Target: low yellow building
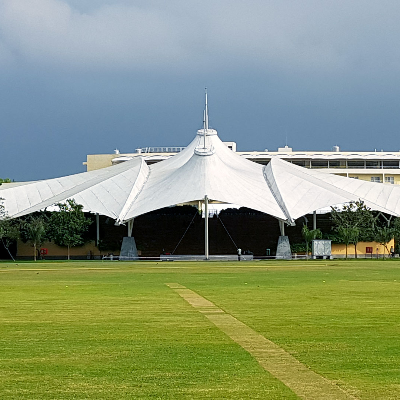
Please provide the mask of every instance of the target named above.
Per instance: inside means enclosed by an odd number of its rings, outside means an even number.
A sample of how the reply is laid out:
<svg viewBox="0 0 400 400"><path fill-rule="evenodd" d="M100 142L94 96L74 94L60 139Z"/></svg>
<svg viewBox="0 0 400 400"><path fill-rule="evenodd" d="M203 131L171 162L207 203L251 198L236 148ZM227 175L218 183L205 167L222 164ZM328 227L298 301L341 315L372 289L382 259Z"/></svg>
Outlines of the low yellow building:
<svg viewBox="0 0 400 400"><path fill-rule="evenodd" d="M394 240L391 240L385 247L377 242L359 242L356 247L357 251L357 258L371 258L386 257L390 256L390 249L394 247ZM346 245L342 244L332 244L332 256L339 258L344 258L346 255ZM351 243L347 248L347 254L349 258L355 258L355 246Z"/></svg>
<svg viewBox="0 0 400 400"><path fill-rule="evenodd" d="M87 243L82 246L70 247L70 258L91 259L100 259L103 255L107 255L107 252L100 252L93 241ZM67 247L62 247L55 244L51 242L45 242L39 249L44 258L67 258ZM34 248L29 244L18 240L17 247L17 258L33 258L34 254Z"/></svg>

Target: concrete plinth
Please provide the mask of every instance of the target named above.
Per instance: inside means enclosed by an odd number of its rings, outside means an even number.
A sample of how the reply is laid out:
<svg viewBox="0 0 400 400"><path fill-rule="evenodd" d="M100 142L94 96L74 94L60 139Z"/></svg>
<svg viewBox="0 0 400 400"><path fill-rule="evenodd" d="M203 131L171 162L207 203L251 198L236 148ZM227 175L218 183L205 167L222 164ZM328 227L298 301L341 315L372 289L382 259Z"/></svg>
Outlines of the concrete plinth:
<svg viewBox="0 0 400 400"><path fill-rule="evenodd" d="M276 254L276 258L279 259L291 259L292 255L288 236L279 236Z"/></svg>
<svg viewBox="0 0 400 400"><path fill-rule="evenodd" d="M124 237L123 240L120 253L119 260L128 261L133 260L137 260L138 258L138 254L136 244L134 238L135 237Z"/></svg>

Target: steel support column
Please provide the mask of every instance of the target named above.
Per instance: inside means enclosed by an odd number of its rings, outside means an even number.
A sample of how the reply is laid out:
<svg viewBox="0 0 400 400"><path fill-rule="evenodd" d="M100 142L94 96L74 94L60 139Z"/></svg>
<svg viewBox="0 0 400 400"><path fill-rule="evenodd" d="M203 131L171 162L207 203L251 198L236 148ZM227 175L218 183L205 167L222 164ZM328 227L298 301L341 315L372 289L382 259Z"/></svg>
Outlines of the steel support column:
<svg viewBox="0 0 400 400"><path fill-rule="evenodd" d="M205 213L204 218L205 216L205 259L208 260L209 260L209 234L208 229L209 231L208 220L208 196L206 195L204 199Z"/></svg>
<svg viewBox="0 0 400 400"><path fill-rule="evenodd" d="M132 220L128 220L128 237L132 237L133 226L134 220L135 219L130 219Z"/></svg>
<svg viewBox="0 0 400 400"><path fill-rule="evenodd" d="M279 220L279 224L281 235L281 236L285 236L285 225L283 220Z"/></svg>
<svg viewBox="0 0 400 400"><path fill-rule="evenodd" d="M100 245L99 244L100 238L100 226L99 217L99 213L96 213L96 246Z"/></svg>

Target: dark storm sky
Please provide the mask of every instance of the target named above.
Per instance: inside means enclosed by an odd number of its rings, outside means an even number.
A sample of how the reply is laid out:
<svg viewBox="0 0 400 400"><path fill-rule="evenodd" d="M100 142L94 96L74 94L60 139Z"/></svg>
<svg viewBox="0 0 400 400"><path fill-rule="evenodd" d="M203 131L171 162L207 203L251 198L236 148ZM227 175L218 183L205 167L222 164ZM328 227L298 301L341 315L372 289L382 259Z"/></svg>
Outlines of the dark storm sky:
<svg viewBox="0 0 400 400"><path fill-rule="evenodd" d="M211 126L217 129L222 140L238 142L238 150L275 150L286 142L296 150L330 150L335 144L343 150L378 151L399 151L400 45L400 1L354 0L251 1L231 0L178 1L66 0L0 0L0 177L18 180L35 180L82 172L86 154L111 153L116 147L122 152L133 152L135 148L149 146L186 146L202 124L204 86L208 86Z"/></svg>

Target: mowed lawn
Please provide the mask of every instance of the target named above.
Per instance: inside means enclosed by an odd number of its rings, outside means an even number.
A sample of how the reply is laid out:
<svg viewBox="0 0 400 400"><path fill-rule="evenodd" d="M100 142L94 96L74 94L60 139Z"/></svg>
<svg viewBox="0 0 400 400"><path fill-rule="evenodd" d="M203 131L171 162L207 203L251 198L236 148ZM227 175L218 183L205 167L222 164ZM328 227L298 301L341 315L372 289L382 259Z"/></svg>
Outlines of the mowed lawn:
<svg viewBox="0 0 400 400"><path fill-rule="evenodd" d="M178 283L194 291L284 349L313 371L325 377L359 399L400 399L400 260L377 261L373 260L334 261L186 262L74 262L0 263L0 399L298 399L297 395L258 364L255 358L241 347L165 284Z"/></svg>

